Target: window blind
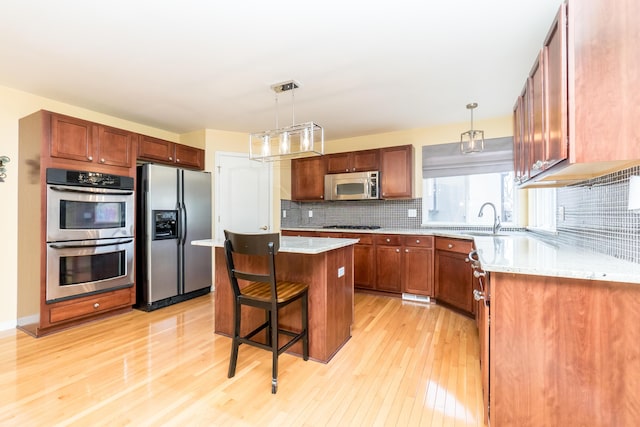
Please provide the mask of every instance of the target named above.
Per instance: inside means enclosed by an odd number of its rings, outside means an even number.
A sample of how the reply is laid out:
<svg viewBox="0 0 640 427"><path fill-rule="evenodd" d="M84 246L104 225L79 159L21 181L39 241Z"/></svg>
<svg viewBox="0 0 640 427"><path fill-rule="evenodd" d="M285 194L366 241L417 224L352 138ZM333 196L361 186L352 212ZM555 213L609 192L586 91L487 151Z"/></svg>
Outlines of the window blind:
<svg viewBox="0 0 640 427"><path fill-rule="evenodd" d="M513 136L497 138L485 139L484 144L484 151L478 153L464 154L460 153L460 142L422 146L422 160L423 178L431 178L500 172L513 171Z"/></svg>

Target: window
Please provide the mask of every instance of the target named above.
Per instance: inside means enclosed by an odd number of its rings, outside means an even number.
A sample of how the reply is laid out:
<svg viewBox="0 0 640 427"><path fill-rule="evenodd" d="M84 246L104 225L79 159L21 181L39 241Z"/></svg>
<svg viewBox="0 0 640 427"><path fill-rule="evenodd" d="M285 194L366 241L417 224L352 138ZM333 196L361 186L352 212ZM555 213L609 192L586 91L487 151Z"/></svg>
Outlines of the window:
<svg viewBox="0 0 640 427"><path fill-rule="evenodd" d="M506 225L516 224L517 193L514 182L513 163L513 137L508 137L485 139L484 149L481 153L461 154L459 143L453 143L423 146L422 155L423 183L423 225L493 225L493 213L491 208L485 209L482 217L477 216L484 203L489 202L495 206L502 223Z"/></svg>
<svg viewBox="0 0 640 427"><path fill-rule="evenodd" d="M529 209L528 214L528 224L529 228L546 231L555 232L556 230L556 188L539 188L528 190Z"/></svg>
<svg viewBox="0 0 640 427"><path fill-rule="evenodd" d="M517 203L513 172L498 172L492 173L452 176L448 177L428 178L423 180L423 223L427 225L439 224L470 225L493 225L493 212L491 208L485 208L482 218L478 216L480 209L485 202L492 202L495 207L503 225L509 225L516 222L515 214Z"/></svg>

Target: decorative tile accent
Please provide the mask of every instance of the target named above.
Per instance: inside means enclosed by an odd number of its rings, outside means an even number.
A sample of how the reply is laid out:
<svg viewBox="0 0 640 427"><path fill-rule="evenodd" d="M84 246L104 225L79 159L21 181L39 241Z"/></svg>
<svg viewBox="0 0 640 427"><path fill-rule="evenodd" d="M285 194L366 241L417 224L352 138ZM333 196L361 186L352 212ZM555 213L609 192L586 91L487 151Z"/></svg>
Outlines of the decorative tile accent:
<svg viewBox="0 0 640 427"><path fill-rule="evenodd" d="M371 225L386 228L420 228L422 213L422 198L405 200L374 200L352 201L306 202L295 202L287 200L281 200L281 209L286 211L286 218L281 218L281 227L321 227L327 225ZM417 213L416 217L408 218L408 209L415 209ZM309 210L314 215L309 218Z"/></svg>
<svg viewBox="0 0 640 427"><path fill-rule="evenodd" d="M593 179L567 187L557 189L557 207L564 207L564 220L560 217L559 208L556 214L558 239L562 242L629 261L640 263L640 213L627 210L629 177L633 175L640 175L640 166L631 168Z"/></svg>

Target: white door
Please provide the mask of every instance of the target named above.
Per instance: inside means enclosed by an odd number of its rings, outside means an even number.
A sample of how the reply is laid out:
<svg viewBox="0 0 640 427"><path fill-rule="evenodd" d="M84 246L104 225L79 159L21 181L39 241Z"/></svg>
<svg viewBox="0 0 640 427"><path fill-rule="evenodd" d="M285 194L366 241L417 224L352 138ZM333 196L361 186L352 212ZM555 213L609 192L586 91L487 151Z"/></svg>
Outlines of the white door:
<svg viewBox="0 0 640 427"><path fill-rule="evenodd" d="M249 159L247 154L235 153L216 152L215 184L216 239L224 239L224 229L239 232L258 232L272 229L271 215L272 211L272 168L270 163L257 162Z"/></svg>

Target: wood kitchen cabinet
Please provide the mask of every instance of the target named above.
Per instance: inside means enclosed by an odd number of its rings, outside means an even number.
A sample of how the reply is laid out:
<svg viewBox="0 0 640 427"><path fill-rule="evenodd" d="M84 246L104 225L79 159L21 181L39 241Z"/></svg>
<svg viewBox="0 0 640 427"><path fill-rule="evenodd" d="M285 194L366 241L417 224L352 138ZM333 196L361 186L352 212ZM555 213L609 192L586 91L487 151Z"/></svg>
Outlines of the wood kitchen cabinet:
<svg viewBox="0 0 640 427"><path fill-rule="evenodd" d="M436 244L435 259L435 296L436 300L446 303L460 310L469 314L474 314L473 285L473 274L469 262L468 255L473 247L473 242L469 240L439 237L435 239Z"/></svg>
<svg viewBox="0 0 640 427"><path fill-rule="evenodd" d="M374 234L363 234L341 233L341 237L359 239L359 243L354 246L354 286L359 288L370 289L374 289L376 273L376 257L374 241Z"/></svg>
<svg viewBox="0 0 640 427"><path fill-rule="evenodd" d="M324 200L324 176L326 172L326 165L324 155L304 158L294 159L291 162L291 196L292 200L301 201L319 201Z"/></svg>
<svg viewBox="0 0 640 427"><path fill-rule="evenodd" d="M537 61L542 71L541 81L536 80L533 85L542 96L542 100L530 96L528 115L521 115L514 108L514 125L516 134L521 127L534 140L543 140L542 156L535 145L524 143L524 149L531 152L530 164L532 168L531 177L522 179L521 187L534 187L568 185L640 164L640 147L635 119L640 115L640 82L636 77L640 64L640 54L637 48L640 43L640 34L628 16L640 16L640 4L633 0L623 0L612 4L603 0L569 1L562 5L550 28ZM542 128L524 123L527 117L533 122L541 114Z"/></svg>
<svg viewBox="0 0 640 427"><path fill-rule="evenodd" d="M636 326L640 323L640 311L637 303L640 299L640 288L637 284L495 272L490 272L489 376L490 424L496 426L636 426L640 412L640 334Z"/></svg>
<svg viewBox="0 0 640 427"><path fill-rule="evenodd" d="M137 150L137 156L138 160L142 160L200 170L204 170L204 150L144 135L140 135Z"/></svg>
<svg viewBox="0 0 640 427"><path fill-rule="evenodd" d="M567 47L566 8L562 6L557 15L526 81L522 94L518 97L514 110L514 169L517 182L522 183L533 178L567 158L568 153L567 104Z"/></svg>
<svg viewBox="0 0 640 427"><path fill-rule="evenodd" d="M380 149L380 171L381 175L380 186L380 192L383 199L396 199L411 198L413 190L413 174L414 150L413 145L403 145L405 146L389 147Z"/></svg>
<svg viewBox="0 0 640 427"><path fill-rule="evenodd" d="M403 240L403 277L402 282L403 288L403 292L430 297L434 297L434 236L426 236L418 235L416 236L405 236Z"/></svg>
<svg viewBox="0 0 640 427"><path fill-rule="evenodd" d="M375 289L381 291L400 293L402 290L402 236L398 235L375 235L375 250L376 274Z"/></svg>
<svg viewBox="0 0 640 427"><path fill-rule="evenodd" d="M135 166L134 148L137 142L137 134L127 131L55 113L44 112L42 117L50 123L49 153L51 157L79 162L96 164L101 166L125 168L129 169ZM85 165L75 168L91 168Z"/></svg>
<svg viewBox="0 0 640 427"><path fill-rule="evenodd" d="M326 156L326 173L330 174L337 173L341 173L367 171L378 171L380 166L379 165L380 150L375 149L351 152L330 154Z"/></svg>
<svg viewBox="0 0 640 427"><path fill-rule="evenodd" d="M51 303L46 303L47 257L46 228L47 196L46 172L48 168L54 168L107 173L135 178L135 145L137 141L137 134L84 120L41 110L19 120L19 154L18 183L19 187L18 208L18 232L20 236L17 254L18 262L17 327L33 336L43 336L88 321L98 319L132 310L136 296L136 286L84 296L75 297Z"/></svg>

